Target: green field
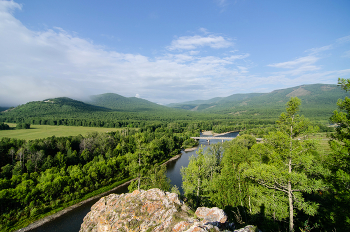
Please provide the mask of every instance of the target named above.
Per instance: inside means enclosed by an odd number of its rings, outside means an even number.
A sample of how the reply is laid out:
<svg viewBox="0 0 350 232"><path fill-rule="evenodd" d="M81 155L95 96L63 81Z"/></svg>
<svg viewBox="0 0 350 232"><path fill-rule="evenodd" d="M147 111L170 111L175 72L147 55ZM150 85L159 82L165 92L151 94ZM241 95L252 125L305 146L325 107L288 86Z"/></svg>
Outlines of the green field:
<svg viewBox="0 0 350 232"><path fill-rule="evenodd" d="M0 138L6 137L20 139L29 140L40 139L49 137L54 136L58 137L69 136L85 135L92 132L104 132L117 131L122 129L120 128L106 128L96 127L62 126L40 125L31 125L29 129L14 129L17 124L11 123L7 123L12 129L10 130L0 130Z"/></svg>

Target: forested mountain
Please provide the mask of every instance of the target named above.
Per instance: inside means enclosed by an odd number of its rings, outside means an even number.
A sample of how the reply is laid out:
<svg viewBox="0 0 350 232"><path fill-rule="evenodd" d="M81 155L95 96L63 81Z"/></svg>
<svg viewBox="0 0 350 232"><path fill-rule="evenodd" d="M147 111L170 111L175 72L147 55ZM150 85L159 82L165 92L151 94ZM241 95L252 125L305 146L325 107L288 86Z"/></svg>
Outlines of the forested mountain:
<svg viewBox="0 0 350 232"><path fill-rule="evenodd" d="M338 99L342 99L348 94L335 85L317 84L313 84L278 90L268 93L235 94L224 98L215 98L208 100L201 100L163 106L141 99L134 97L129 98L121 96L117 94L110 93L92 96L90 101L86 103L68 98L56 98L39 101L31 102L9 109L5 112L0 112L0 122L23 122L33 124L67 125L84 126L111 127L122 127L126 126L137 127L148 122L171 122L181 120L186 121L191 120L211 122L212 126L222 124L234 126L240 124L245 128L250 124L259 124L274 123L290 98L295 96L301 99L302 103L299 112L312 120L327 124L332 113L336 108L336 103Z"/></svg>
<svg viewBox="0 0 350 232"><path fill-rule="evenodd" d="M336 108L336 103L338 99L343 98L348 94L340 89L337 85L325 84L314 84L312 85L304 85L291 88L276 90L269 93L236 94L223 98L215 98L204 101L196 101L173 104L167 105L170 107L217 114L229 114L234 115L238 118L242 118L253 115L259 118L276 117L280 111L284 108L287 101L292 97L297 97L302 100L301 113L310 118L329 118L332 113Z"/></svg>
<svg viewBox="0 0 350 232"><path fill-rule="evenodd" d="M91 101L86 102L92 105L108 108L119 111L136 112L150 111L161 110L168 110L167 107L154 103L144 99L133 97L129 97L129 98L113 93L105 93L107 94L95 95L91 96Z"/></svg>
<svg viewBox="0 0 350 232"><path fill-rule="evenodd" d="M0 113L0 122L9 122L16 123L23 122L31 124L52 125L86 126L99 127L109 127L116 128L128 126L131 127L139 127L140 124L144 125L148 122L154 122L165 121L169 122L175 120L191 120L208 117L183 110L175 109L159 105L142 99L132 98L127 98L114 94L101 95L96 97L95 104L104 105L112 108L109 108L90 104L68 98L56 98L39 101L29 102Z"/></svg>
<svg viewBox="0 0 350 232"><path fill-rule="evenodd" d="M24 114L28 117L34 117L54 115L61 114L66 114L68 115L77 113L90 112L102 111L107 112L112 110L103 107L95 106L79 101L64 97L58 98L46 99L42 101L35 101L24 104L11 109L4 113L11 115L17 114L21 115Z"/></svg>
<svg viewBox="0 0 350 232"><path fill-rule="evenodd" d="M195 111L198 111L212 108L218 105L221 105L225 103L232 102L238 102L257 96L263 95L263 93L250 93L248 94L234 94L227 97L218 97L207 100L199 100L191 101L180 103L173 103L166 105L169 107L183 109Z"/></svg>

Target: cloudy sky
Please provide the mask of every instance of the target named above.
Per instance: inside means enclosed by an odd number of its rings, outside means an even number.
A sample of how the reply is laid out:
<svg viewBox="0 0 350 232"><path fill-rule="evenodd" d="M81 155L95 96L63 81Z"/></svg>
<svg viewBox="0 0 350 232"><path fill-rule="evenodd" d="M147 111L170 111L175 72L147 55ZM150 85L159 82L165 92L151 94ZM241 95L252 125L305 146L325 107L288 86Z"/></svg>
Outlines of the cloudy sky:
<svg viewBox="0 0 350 232"><path fill-rule="evenodd" d="M71 1L65 0L26 0L4 1L0 0L0 106L13 106L47 98L64 96L82 100L91 95L106 93L115 93L128 97L136 96L161 104L228 96L237 93L264 92L305 84L322 83L336 84L338 77L350 78L350 0L295 0L291 1L229 0L179 0L175 1L153 0L106 0L102 1L82 0Z"/></svg>

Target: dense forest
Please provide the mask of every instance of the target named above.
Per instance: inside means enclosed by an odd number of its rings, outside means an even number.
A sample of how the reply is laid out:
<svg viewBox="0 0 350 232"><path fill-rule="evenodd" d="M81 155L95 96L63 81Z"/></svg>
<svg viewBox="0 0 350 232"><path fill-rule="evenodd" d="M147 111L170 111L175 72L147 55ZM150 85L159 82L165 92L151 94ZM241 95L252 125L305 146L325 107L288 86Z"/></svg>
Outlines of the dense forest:
<svg viewBox="0 0 350 232"><path fill-rule="evenodd" d="M0 139L0 164L1 168L0 181L0 230L6 231L17 226L26 219L36 219L39 215L78 201L88 194L106 186L111 186L139 175L145 176L148 170L154 168L161 171L159 164L180 153L183 144L189 144L194 141L188 137L199 135L199 130L190 125L184 128L175 123L163 126L157 125L146 127L138 130L132 129L126 129L119 132L101 133L93 133L86 136L64 137L52 137L28 141L6 138Z"/></svg>
<svg viewBox="0 0 350 232"><path fill-rule="evenodd" d="M256 138L248 134L239 136L233 141L213 145L205 152L200 148L197 157L192 157L188 166L182 169L183 187L187 202L194 208L202 206L223 208L232 220L241 225L254 224L264 231L350 231L350 169L349 144L350 134L349 128L350 98L344 100L337 101L340 111L335 111L331 120L338 125L335 133L331 135L330 145L332 152L325 154L319 152L316 140L310 139L310 135L318 131L318 127L313 127L307 119L298 114L301 101L297 98L291 98L286 107L286 112L281 114L275 128L264 134L264 141L256 144ZM350 90L350 84L344 80L339 80L345 90Z"/></svg>

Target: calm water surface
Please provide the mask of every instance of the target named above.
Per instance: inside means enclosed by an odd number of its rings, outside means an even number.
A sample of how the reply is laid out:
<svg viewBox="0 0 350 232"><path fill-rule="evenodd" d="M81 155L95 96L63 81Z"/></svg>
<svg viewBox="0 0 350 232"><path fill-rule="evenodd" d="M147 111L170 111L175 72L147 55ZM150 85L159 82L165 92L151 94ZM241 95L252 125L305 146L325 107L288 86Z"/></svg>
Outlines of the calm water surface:
<svg viewBox="0 0 350 232"><path fill-rule="evenodd" d="M39 232L78 232L85 216L90 210L92 205L98 200L88 203L64 215L59 218L48 223L32 231ZM172 185L176 185L182 194L182 180L180 172L181 167L188 167L189 159L192 155L197 156L196 152L197 150L186 152L182 151L182 156L178 159L168 163L167 166L167 175L170 179ZM127 186L124 187L114 192L114 193L119 194L128 192ZM208 142L204 139L201 138L199 146L204 145L204 150L207 149ZM239 134L238 133L231 133L221 137L235 137ZM212 144L217 143L222 141L220 140L211 140L210 143ZM208 136L201 135L201 137L206 137Z"/></svg>

